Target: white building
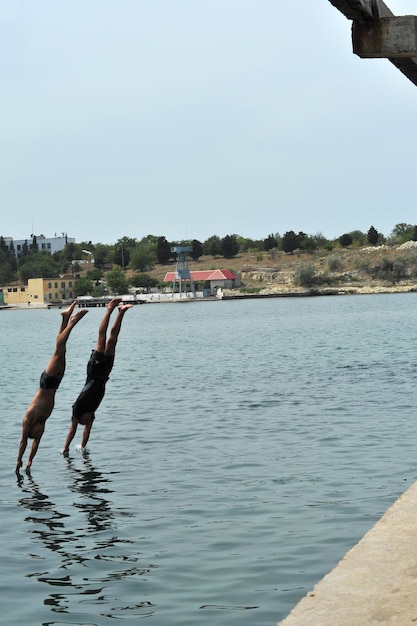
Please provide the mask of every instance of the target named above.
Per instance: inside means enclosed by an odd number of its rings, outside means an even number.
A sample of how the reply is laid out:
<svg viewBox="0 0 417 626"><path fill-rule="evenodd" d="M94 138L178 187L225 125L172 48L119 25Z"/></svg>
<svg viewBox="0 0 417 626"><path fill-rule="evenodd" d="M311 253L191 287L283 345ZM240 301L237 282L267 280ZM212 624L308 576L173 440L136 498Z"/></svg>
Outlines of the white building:
<svg viewBox="0 0 417 626"><path fill-rule="evenodd" d="M29 238L21 240L14 239L10 237L5 237L4 240L9 249L12 241L17 259L21 256L23 247L26 243L30 252L31 248L32 250L34 237L36 237L36 241L39 251L45 251L51 254L63 250L65 246L70 243L75 243L75 239L71 238L64 234L60 237L55 236L55 237L48 238L41 234L42 235L31 235Z"/></svg>

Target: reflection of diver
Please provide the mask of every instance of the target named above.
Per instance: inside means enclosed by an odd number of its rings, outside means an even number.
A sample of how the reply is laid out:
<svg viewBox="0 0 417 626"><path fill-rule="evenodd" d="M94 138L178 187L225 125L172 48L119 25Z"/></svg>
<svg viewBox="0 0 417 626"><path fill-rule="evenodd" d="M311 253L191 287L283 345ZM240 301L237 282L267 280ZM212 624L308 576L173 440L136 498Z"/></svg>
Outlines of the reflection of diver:
<svg viewBox="0 0 417 626"><path fill-rule="evenodd" d="M79 457L73 460L69 457L65 459L68 467L68 489L58 496L59 507L42 491L30 475L18 482L23 495L19 501L20 506L28 510L25 520L28 524L27 534L34 538L29 557L37 561L28 565L28 575L47 586L47 590L42 598L43 612L52 612L43 619L41 623L67 623L68 617L75 622L84 623L85 616L91 612L91 623L96 623L97 611L106 617L123 618L127 615L137 618L154 613L153 605L147 597L133 604L124 586L113 587L124 580L142 577L144 585L156 565L143 562L134 540L117 536L117 516L134 516L131 511L112 511L111 486L111 477L104 475L92 465L88 453L84 451ZM48 619L57 614L65 614L65 620Z"/></svg>
<svg viewBox="0 0 417 626"><path fill-rule="evenodd" d="M77 536L74 530L66 530L64 519L70 516L58 511L55 505L46 494L42 493L39 487L30 474L27 474L27 482L23 481L22 477L18 477L18 484L23 493L23 497L18 501L19 505L29 510L29 514L24 518L31 526L30 532L33 537L41 540L45 547L51 551L53 556L51 562L55 564L55 554L61 558L61 568L65 569L67 562L76 558L80 563L85 560L77 555L71 555L66 550L67 542L75 541ZM41 560L43 566L42 570L26 575L35 577L40 582L45 583L54 589L61 588L58 593L50 591L48 595L43 599L43 606L49 606L53 612L68 612L68 601L62 592L65 587L73 588L69 576L63 573L62 577L53 576L50 571L56 570L55 566L51 566L49 561L39 548L39 553L32 547L30 557Z"/></svg>
<svg viewBox="0 0 417 626"><path fill-rule="evenodd" d="M88 452L84 450L82 456L84 463L85 469L76 469L72 460L70 457L66 457L68 466L75 478L73 483L69 488L74 492L78 492L81 496L82 500L78 502L74 502L73 506L86 513L90 531L98 531L107 529L111 527L111 523L114 516L111 510L110 503L102 496L113 492L108 486L111 481L93 467Z"/></svg>
<svg viewBox="0 0 417 626"><path fill-rule="evenodd" d="M48 496L42 493L30 474L27 475L28 484L24 483L22 478L18 478L18 484L22 490L26 495L19 500L19 504L33 512L33 515L26 516L25 521L30 522L36 525L32 532L34 536L38 537L42 540L46 547L55 552L59 552L62 547L62 538L61 534L64 527L64 518L69 516L66 514L60 513ZM64 531L68 534L72 534L72 531ZM69 540L66 537L65 541Z"/></svg>

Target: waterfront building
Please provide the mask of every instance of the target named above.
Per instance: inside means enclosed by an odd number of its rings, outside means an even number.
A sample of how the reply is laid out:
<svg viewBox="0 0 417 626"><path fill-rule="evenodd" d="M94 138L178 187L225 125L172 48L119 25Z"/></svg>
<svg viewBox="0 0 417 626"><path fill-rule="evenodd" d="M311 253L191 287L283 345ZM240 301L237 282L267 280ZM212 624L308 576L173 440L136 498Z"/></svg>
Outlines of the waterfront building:
<svg viewBox="0 0 417 626"><path fill-rule="evenodd" d="M224 269L218 269L214 270L195 270L190 271L190 276L194 284L208 284L211 292L215 292L219 288L233 288L241 285L240 276L232 271ZM164 282L168 283L171 282L173 283L175 279L175 272L167 272L164 278Z"/></svg>
<svg viewBox="0 0 417 626"><path fill-rule="evenodd" d="M46 305L53 304L58 304L63 301L75 299L75 287L77 280L73 277L62 278L32 278L28 280L27 284L17 284L7 285L0 287L0 294L2 294L4 306L40 304Z"/></svg>
<svg viewBox="0 0 417 626"><path fill-rule="evenodd" d="M9 250L12 243L15 252L16 258L20 257L26 243L29 252L32 250L35 240L39 251L45 251L51 254L63 250L67 244L71 243L75 244L75 238L69 238L65 232L62 236L46 237L43 234L39 235L35 235L31 234L29 238L25 239L14 239L11 237L5 237L3 238Z"/></svg>

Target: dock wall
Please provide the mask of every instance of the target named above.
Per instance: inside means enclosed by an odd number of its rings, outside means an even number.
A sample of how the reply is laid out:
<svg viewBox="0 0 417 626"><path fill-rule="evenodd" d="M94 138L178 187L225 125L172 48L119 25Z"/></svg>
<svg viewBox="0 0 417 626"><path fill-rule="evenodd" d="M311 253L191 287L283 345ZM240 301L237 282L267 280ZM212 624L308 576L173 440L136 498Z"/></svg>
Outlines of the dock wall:
<svg viewBox="0 0 417 626"><path fill-rule="evenodd" d="M414 483L387 511L381 519L368 532L345 556L333 570L327 575L300 601L286 618L277 624L280 626L404 626L417 624L417 483Z"/></svg>

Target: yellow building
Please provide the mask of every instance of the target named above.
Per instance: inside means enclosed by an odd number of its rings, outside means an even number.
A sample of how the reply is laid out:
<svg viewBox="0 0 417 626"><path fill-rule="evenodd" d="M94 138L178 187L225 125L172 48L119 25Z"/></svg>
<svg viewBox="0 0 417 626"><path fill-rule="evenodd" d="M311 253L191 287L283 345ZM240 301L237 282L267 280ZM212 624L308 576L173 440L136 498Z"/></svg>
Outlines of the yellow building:
<svg viewBox="0 0 417 626"><path fill-rule="evenodd" d="M20 305L32 303L35 304L57 304L65 300L71 300L75 299L75 290L76 280L73 276L69 278L37 278L29 279L27 285L8 285L0 287L0 291L3 295L4 305Z"/></svg>

